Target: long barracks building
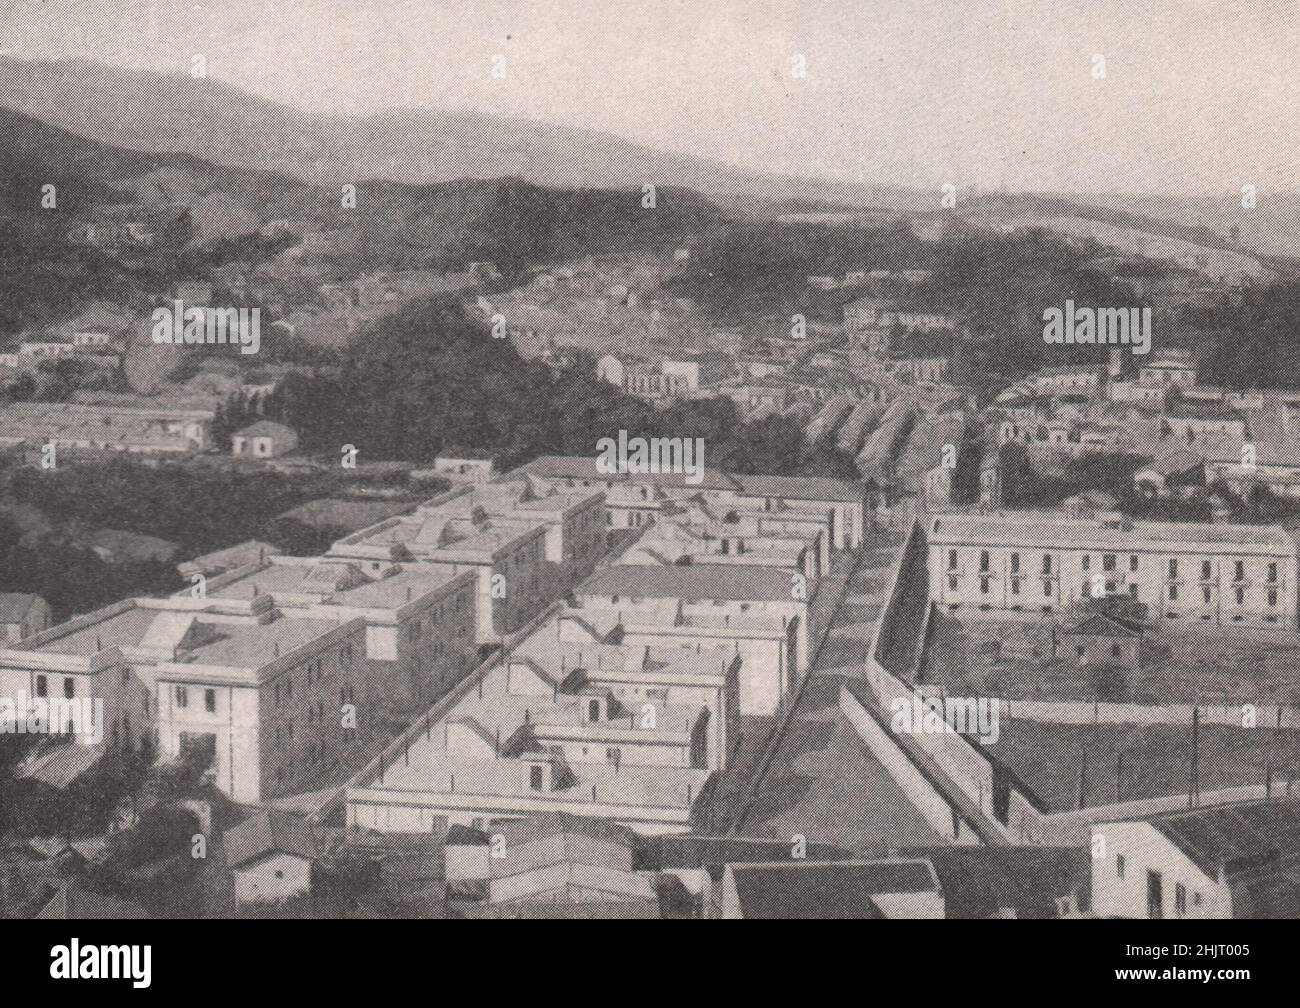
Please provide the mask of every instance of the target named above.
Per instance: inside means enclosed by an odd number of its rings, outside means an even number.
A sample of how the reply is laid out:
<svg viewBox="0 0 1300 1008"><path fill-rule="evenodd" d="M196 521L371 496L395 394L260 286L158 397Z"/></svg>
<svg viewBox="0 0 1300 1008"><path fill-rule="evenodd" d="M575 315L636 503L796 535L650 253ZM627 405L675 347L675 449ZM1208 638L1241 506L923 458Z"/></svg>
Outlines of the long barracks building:
<svg viewBox="0 0 1300 1008"><path fill-rule="evenodd" d="M1076 519L1043 512L1015 511L992 515L942 514L928 520L930 596L943 607L1035 611L1053 611L1088 595L1125 594L1148 606L1153 617L1297 628L1297 541L1282 527L1197 523Z"/></svg>

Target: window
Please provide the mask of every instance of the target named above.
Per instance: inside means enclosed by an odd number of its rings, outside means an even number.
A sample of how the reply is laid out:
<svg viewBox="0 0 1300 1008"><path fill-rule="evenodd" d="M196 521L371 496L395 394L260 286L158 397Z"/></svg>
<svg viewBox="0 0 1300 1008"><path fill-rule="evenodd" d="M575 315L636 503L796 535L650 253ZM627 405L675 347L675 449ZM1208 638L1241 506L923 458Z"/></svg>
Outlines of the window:
<svg viewBox="0 0 1300 1008"><path fill-rule="evenodd" d="M1011 594L1016 595L1020 595L1020 582L1017 580L1012 580L1010 587Z"/></svg>
<svg viewBox="0 0 1300 1008"><path fill-rule="evenodd" d="M1240 560L1236 560L1234 563L1234 580L1241 581L1245 579L1244 568L1244 561Z"/></svg>
<svg viewBox="0 0 1300 1008"><path fill-rule="evenodd" d="M1115 571L1116 567L1117 556L1113 554L1103 554L1103 570L1107 572Z"/></svg>
<svg viewBox="0 0 1300 1008"><path fill-rule="evenodd" d="M1148 869L1147 876L1147 905L1149 918L1154 919L1163 918L1163 881L1160 873Z"/></svg>
<svg viewBox="0 0 1300 1008"><path fill-rule="evenodd" d="M1020 556L1017 552L1010 555L1010 569L1013 574L1020 572Z"/></svg>
<svg viewBox="0 0 1300 1008"><path fill-rule="evenodd" d="M1178 598L1178 588L1176 584L1170 584L1168 588L1168 597L1170 601L1176 601Z"/></svg>
<svg viewBox="0 0 1300 1008"><path fill-rule="evenodd" d="M1043 581L1043 591L1044 597L1051 597L1052 591L1051 582L1047 581Z"/></svg>
<svg viewBox="0 0 1300 1008"><path fill-rule="evenodd" d="M1237 605L1240 606L1244 604L1244 589L1238 587L1235 591L1235 600Z"/></svg>
<svg viewBox="0 0 1300 1008"><path fill-rule="evenodd" d="M955 548L948 551L948 566L949 570L955 570L958 566L958 552Z"/></svg>
<svg viewBox="0 0 1300 1008"><path fill-rule="evenodd" d="M1211 604L1212 598L1212 590L1208 587L1203 587L1202 590L1203 600L1204 604L1208 605Z"/></svg>
<svg viewBox="0 0 1300 1008"><path fill-rule="evenodd" d="M1125 859L1123 855L1117 855L1116 860L1116 871L1118 879L1123 879L1125 876Z"/></svg>
<svg viewBox="0 0 1300 1008"><path fill-rule="evenodd" d="M1052 571L1052 558L1050 554L1048 555L1044 555L1042 565L1042 570L1044 574L1050 574Z"/></svg>
<svg viewBox="0 0 1300 1008"><path fill-rule="evenodd" d="M980 560L980 571L988 571L990 568L990 555L988 551L981 551Z"/></svg>
<svg viewBox="0 0 1300 1008"><path fill-rule="evenodd" d="M206 689L204 696L205 710L209 713L215 713L216 709L216 692L212 689Z"/></svg>
<svg viewBox="0 0 1300 1008"><path fill-rule="evenodd" d="M1268 604L1271 607L1276 607L1278 603L1278 594L1276 590L1269 590L1267 594Z"/></svg>
<svg viewBox="0 0 1300 1008"><path fill-rule="evenodd" d="M588 720L593 722L600 721L600 702L594 699L589 701L588 706Z"/></svg>
<svg viewBox="0 0 1300 1008"><path fill-rule="evenodd" d="M530 767L530 777L529 782L531 790L542 790L543 786L544 775L543 768L537 764Z"/></svg>
<svg viewBox="0 0 1300 1008"><path fill-rule="evenodd" d="M1087 572L1090 568L1090 554L1085 553L1082 557L1081 566L1083 571Z"/></svg>
<svg viewBox="0 0 1300 1008"><path fill-rule="evenodd" d="M1198 907L1202 905L1202 894L1198 891L1193 891L1193 905Z"/></svg>
<svg viewBox="0 0 1300 1008"><path fill-rule="evenodd" d="M1139 567L1139 559L1135 554L1130 556L1129 568L1131 572L1137 572Z"/></svg>
<svg viewBox="0 0 1300 1008"><path fill-rule="evenodd" d="M37 675L35 681L36 696L43 698L47 696L47 680L45 675Z"/></svg>
<svg viewBox="0 0 1300 1008"><path fill-rule="evenodd" d="M988 594L990 591L990 579L986 577L980 578L981 592L983 594Z"/></svg>
<svg viewBox="0 0 1300 1008"><path fill-rule="evenodd" d="M958 578L954 576L950 576L948 579L949 591L956 591L958 588Z"/></svg>
<svg viewBox="0 0 1300 1008"><path fill-rule="evenodd" d="M176 706L182 708L186 708L188 704L188 692L186 687L178 685L175 689L175 696Z"/></svg>
<svg viewBox="0 0 1300 1008"><path fill-rule="evenodd" d="M1201 567L1201 575L1202 579L1210 579L1212 576L1212 563L1208 560L1203 560Z"/></svg>
<svg viewBox="0 0 1300 1008"><path fill-rule="evenodd" d="M1176 579L1178 575L1178 559L1170 559L1168 562L1168 575L1170 579Z"/></svg>
<svg viewBox="0 0 1300 1008"><path fill-rule="evenodd" d="M1268 564L1268 579L1269 583L1276 583L1278 578L1278 565L1275 561Z"/></svg>
<svg viewBox="0 0 1300 1008"><path fill-rule="evenodd" d="M1184 884L1178 883L1175 887L1175 891L1174 908L1176 913L1180 915L1185 914L1186 910L1186 890Z"/></svg>

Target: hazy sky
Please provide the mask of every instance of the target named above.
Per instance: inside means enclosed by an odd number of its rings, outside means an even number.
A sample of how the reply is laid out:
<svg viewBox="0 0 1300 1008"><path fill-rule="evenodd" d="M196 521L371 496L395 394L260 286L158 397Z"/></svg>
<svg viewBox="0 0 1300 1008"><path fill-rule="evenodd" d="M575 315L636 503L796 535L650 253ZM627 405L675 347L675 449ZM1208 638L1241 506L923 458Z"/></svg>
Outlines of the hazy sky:
<svg viewBox="0 0 1300 1008"><path fill-rule="evenodd" d="M401 105L468 109L600 129L660 148L708 155L756 169L924 187L973 184L1019 190L1237 192L1248 182L1263 190L1295 191L1300 170L1300 5L1291 0L842 0L460 0L216 0L203 4L150 0L0 0L18 5L0 20L0 47L20 56L78 57L153 70L188 70L194 52L206 55L209 74L263 95L318 110L351 113ZM505 78L492 77L493 56L505 56ZM793 59L806 59L806 77L795 78ZM1105 78L1094 77L1096 56L1105 57Z"/></svg>

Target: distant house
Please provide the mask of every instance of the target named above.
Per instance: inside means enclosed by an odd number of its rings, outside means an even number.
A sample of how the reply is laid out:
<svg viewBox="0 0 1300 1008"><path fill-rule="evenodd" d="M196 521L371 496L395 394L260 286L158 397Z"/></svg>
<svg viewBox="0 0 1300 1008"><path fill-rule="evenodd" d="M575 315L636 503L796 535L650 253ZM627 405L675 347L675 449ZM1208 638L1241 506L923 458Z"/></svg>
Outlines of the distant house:
<svg viewBox="0 0 1300 1008"><path fill-rule="evenodd" d="M306 821L288 812L271 808L261 808L224 834L226 864L234 874L237 904L262 903L279 903L310 892L314 867L322 855L316 837Z"/></svg>
<svg viewBox="0 0 1300 1008"><path fill-rule="evenodd" d="M103 561L110 564L120 563L171 562L180 548L177 543L156 537L124 530L112 529L99 529L89 534L84 541Z"/></svg>
<svg viewBox="0 0 1300 1008"><path fill-rule="evenodd" d="M28 593L0 593L0 642L15 642L31 636L48 628L51 624L51 611L47 602L40 595Z"/></svg>
<svg viewBox="0 0 1300 1008"><path fill-rule="evenodd" d="M291 428L273 421L261 420L238 431L232 437L232 455L238 457L269 458L285 455L295 450L298 444L297 433Z"/></svg>
<svg viewBox="0 0 1300 1008"><path fill-rule="evenodd" d="M1165 450L1146 467L1134 473L1135 488L1149 498L1163 498L1173 496L1186 497L1197 489L1205 487L1204 466L1205 460L1198 452L1177 444L1164 445Z"/></svg>

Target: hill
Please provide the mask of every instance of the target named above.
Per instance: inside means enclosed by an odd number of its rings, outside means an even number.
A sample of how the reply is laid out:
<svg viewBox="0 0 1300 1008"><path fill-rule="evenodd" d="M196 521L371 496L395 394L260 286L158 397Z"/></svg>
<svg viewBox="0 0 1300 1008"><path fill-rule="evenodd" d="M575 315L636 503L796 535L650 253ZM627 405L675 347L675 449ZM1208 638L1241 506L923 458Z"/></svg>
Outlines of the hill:
<svg viewBox="0 0 1300 1008"><path fill-rule="evenodd" d="M767 175L704 157L655 150L609 134L539 122L438 109L395 109L364 116L321 115L265 99L212 79L111 67L96 63L29 60L0 55L0 104L87 138L146 153L186 153L220 165L265 170L327 187L379 178L419 185L462 179L516 177L543 187L618 189L646 184L694 189L713 196L738 195L764 203L794 197L864 206L920 209L936 201L911 192L814 179Z"/></svg>

